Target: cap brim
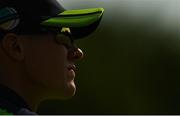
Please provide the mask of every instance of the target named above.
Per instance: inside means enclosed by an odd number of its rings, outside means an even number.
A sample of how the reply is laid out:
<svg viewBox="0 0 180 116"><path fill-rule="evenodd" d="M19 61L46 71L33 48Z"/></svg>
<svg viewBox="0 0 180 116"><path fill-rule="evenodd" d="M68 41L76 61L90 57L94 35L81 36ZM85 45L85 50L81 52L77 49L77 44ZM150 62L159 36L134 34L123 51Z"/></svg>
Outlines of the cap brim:
<svg viewBox="0 0 180 116"><path fill-rule="evenodd" d="M94 31L97 27L103 15L104 9L102 8L93 8L89 9L73 10L67 10L61 13L54 17L52 17L46 20L41 23L42 26L57 28L69 28L71 32L72 36L74 36L76 38L81 38L88 35Z"/></svg>

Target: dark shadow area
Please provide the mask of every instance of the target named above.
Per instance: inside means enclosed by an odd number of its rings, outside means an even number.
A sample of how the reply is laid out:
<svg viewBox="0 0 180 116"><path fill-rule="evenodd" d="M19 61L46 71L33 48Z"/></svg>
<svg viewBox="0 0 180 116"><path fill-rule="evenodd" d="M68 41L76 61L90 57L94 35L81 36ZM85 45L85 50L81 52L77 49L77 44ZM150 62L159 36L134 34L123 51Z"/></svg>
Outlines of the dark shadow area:
<svg viewBox="0 0 180 116"><path fill-rule="evenodd" d="M180 38L179 34L180 28L180 22L176 14L165 18L164 13L168 12L163 12L165 9L158 7L148 7L148 3L144 5L134 6L140 10L128 9L130 8L123 5L115 5L112 7L107 7L106 12L99 28L91 35L85 39L79 40L77 42L78 46L82 48L85 53L85 57L83 61L78 63L78 74L76 78L77 90L76 96L68 100L58 100L46 101L41 104L38 110L39 114L180 114L180 83ZM130 0L126 3L131 5ZM118 10L113 13L112 10ZM172 21L168 19L177 19ZM143 13L138 11L144 11Z"/></svg>

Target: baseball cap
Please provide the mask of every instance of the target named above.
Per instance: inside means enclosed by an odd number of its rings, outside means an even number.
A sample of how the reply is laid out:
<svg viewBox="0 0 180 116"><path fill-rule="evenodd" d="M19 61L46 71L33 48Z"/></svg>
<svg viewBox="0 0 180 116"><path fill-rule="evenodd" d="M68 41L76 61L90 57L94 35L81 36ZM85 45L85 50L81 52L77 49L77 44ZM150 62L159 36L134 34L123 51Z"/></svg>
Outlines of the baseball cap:
<svg viewBox="0 0 180 116"><path fill-rule="evenodd" d="M68 10L63 7L58 0L1 0L0 3L0 33L11 32L13 32L19 34L37 34L46 32L67 33L71 35L74 39L77 39L82 38L90 34L96 29L102 18L104 10L103 8L96 8L80 9Z"/></svg>

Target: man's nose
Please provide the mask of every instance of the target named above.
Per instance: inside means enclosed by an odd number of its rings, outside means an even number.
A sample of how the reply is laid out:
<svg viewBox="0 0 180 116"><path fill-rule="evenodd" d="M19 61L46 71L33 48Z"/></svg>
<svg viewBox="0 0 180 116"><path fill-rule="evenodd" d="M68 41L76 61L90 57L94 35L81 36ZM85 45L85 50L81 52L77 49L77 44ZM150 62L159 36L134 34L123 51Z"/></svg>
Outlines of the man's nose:
<svg viewBox="0 0 180 116"><path fill-rule="evenodd" d="M68 59L71 60L75 61L73 60L79 60L83 59L84 55L83 51L79 48L74 48L73 50L69 51L68 55Z"/></svg>

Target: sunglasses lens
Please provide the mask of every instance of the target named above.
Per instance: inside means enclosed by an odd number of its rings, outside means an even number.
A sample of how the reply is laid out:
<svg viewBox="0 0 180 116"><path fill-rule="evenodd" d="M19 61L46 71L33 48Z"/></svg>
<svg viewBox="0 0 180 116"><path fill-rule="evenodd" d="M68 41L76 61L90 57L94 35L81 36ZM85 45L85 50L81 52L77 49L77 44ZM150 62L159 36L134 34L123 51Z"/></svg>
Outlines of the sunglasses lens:
<svg viewBox="0 0 180 116"><path fill-rule="evenodd" d="M57 43L61 44L68 48L68 49L73 47L73 42L71 38L67 36L66 36L63 34L57 34L56 39Z"/></svg>

